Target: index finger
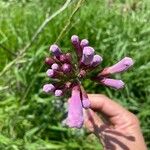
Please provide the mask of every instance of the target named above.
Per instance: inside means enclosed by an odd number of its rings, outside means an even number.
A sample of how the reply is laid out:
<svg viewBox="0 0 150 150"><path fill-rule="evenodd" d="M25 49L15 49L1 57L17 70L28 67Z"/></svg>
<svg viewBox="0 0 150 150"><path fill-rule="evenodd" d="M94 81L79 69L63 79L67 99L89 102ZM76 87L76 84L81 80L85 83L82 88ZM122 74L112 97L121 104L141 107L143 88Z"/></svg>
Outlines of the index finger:
<svg viewBox="0 0 150 150"><path fill-rule="evenodd" d="M100 94L88 94L89 99L91 103L91 109L95 110L99 112L101 112L108 116L109 117L110 117L111 122L116 125L120 125L130 123L128 122L133 121L134 115L124 108L119 104L109 98L104 95Z"/></svg>

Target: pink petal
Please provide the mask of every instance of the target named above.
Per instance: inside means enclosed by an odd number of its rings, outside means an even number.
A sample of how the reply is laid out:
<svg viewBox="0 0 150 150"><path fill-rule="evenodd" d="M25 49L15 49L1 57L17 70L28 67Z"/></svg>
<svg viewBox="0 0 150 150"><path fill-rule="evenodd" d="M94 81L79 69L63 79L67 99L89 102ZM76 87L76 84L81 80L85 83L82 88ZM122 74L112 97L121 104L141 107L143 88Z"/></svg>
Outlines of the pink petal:
<svg viewBox="0 0 150 150"><path fill-rule="evenodd" d="M55 64L52 64L51 68L54 70L58 70L59 69L59 65L57 63L53 63Z"/></svg>
<svg viewBox="0 0 150 150"><path fill-rule="evenodd" d="M62 96L63 92L64 91L58 89L56 90L55 91L55 96L60 97L58 96Z"/></svg>
<svg viewBox="0 0 150 150"><path fill-rule="evenodd" d="M55 73L54 70L50 69L48 69L46 73L48 77L53 77Z"/></svg>
<svg viewBox="0 0 150 150"><path fill-rule="evenodd" d="M71 70L71 65L66 63L62 65L62 69L64 73L69 73Z"/></svg>
<svg viewBox="0 0 150 150"><path fill-rule="evenodd" d="M47 93L52 92L56 89L55 88L53 84L45 84L43 87L43 91Z"/></svg>
<svg viewBox="0 0 150 150"><path fill-rule="evenodd" d="M103 60L101 56L99 55L94 55L93 59L91 63L91 66L95 67L100 64Z"/></svg>
<svg viewBox="0 0 150 150"><path fill-rule="evenodd" d="M51 44L50 50L53 54L54 55L57 57L61 55L61 51L59 47L57 46L59 45L54 44L52 46Z"/></svg>
<svg viewBox="0 0 150 150"><path fill-rule="evenodd" d="M82 63L86 65L88 65L92 62L94 55L94 49L91 47L88 46L83 48L83 52L81 62Z"/></svg>
<svg viewBox="0 0 150 150"><path fill-rule="evenodd" d="M76 55L77 53L78 58L80 58L82 54L82 50L80 46L80 41L78 36L77 35L73 35L71 38L72 45L73 45L76 50Z"/></svg>
<svg viewBox="0 0 150 150"><path fill-rule="evenodd" d="M122 80L112 79L108 78L104 78L99 81L99 82L104 85L117 89L122 89L124 86L124 82Z"/></svg>
<svg viewBox="0 0 150 150"><path fill-rule="evenodd" d="M68 108L68 114L67 121L67 125L72 128L81 128L83 124L83 111L80 95L80 91L79 86L74 86L72 90L72 95L69 101Z"/></svg>
<svg viewBox="0 0 150 150"><path fill-rule="evenodd" d="M134 63L132 59L130 57L126 57L124 58L120 61L114 65L106 68L100 73L100 75L104 75L118 73L125 71L131 67Z"/></svg>
<svg viewBox="0 0 150 150"><path fill-rule="evenodd" d="M54 60L50 57L48 57L45 59L45 63L48 65L52 65L54 62Z"/></svg>
<svg viewBox="0 0 150 150"><path fill-rule="evenodd" d="M83 48L89 45L89 41L87 39L83 39L80 43L81 48Z"/></svg>

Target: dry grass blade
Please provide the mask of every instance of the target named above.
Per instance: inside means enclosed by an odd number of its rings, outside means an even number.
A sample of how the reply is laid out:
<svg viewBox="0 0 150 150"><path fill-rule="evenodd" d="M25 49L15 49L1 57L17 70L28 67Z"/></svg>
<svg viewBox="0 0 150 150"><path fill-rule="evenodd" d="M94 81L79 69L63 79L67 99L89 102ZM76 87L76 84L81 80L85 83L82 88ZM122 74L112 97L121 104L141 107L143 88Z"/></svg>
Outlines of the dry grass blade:
<svg viewBox="0 0 150 150"><path fill-rule="evenodd" d="M58 37L55 42L57 42L61 39L59 38L63 38L62 37L66 31L71 22L71 20L75 14L81 6L84 1L85 0L79 0L75 8L69 18L66 25L65 26L60 33Z"/></svg>

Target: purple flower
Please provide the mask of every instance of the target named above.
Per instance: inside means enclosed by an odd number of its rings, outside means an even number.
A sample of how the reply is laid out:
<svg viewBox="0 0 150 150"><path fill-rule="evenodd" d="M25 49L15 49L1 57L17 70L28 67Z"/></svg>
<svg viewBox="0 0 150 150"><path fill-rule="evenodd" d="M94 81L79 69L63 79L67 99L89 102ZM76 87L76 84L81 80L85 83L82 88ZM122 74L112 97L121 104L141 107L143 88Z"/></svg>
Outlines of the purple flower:
<svg viewBox="0 0 150 150"><path fill-rule="evenodd" d="M94 55L93 59L91 63L91 66L95 67L99 65L102 61L103 60L101 56L97 55Z"/></svg>
<svg viewBox="0 0 150 150"><path fill-rule="evenodd" d="M128 57L123 58L121 61L120 61L114 65L106 68L101 72L101 75L106 75L110 74L119 73L123 72L130 68L132 65L133 67L133 63L134 63L132 59Z"/></svg>
<svg viewBox="0 0 150 150"><path fill-rule="evenodd" d="M65 73L64 75L63 72L52 69L48 69L46 73L48 77L54 78L58 78L57 79L65 77Z"/></svg>
<svg viewBox="0 0 150 150"><path fill-rule="evenodd" d="M72 45L73 45L76 51L77 57L80 58L82 54L82 50L80 46L80 41L78 36L77 35L73 35L71 38Z"/></svg>
<svg viewBox="0 0 150 150"><path fill-rule="evenodd" d="M59 69L59 65L57 63L53 63L55 64L52 64L51 68L54 70L58 70Z"/></svg>
<svg viewBox="0 0 150 150"><path fill-rule="evenodd" d="M55 88L53 84L45 84L43 87L43 91L47 93L52 92L56 89Z"/></svg>
<svg viewBox="0 0 150 150"><path fill-rule="evenodd" d="M55 73L53 69L48 69L46 73L48 77L54 77L54 76Z"/></svg>
<svg viewBox="0 0 150 150"><path fill-rule="evenodd" d="M57 57L61 55L61 51L59 47L55 44L53 45L51 45L50 50L53 54L53 55Z"/></svg>
<svg viewBox="0 0 150 150"><path fill-rule="evenodd" d="M66 63L62 65L62 69L64 73L69 73L71 70L71 65Z"/></svg>
<svg viewBox="0 0 150 150"><path fill-rule="evenodd" d="M61 63L70 63L71 61L71 54L69 53L64 54L60 55L59 59Z"/></svg>
<svg viewBox="0 0 150 150"><path fill-rule="evenodd" d="M100 82L100 83L107 86L117 89L122 89L124 86L124 82L121 80L112 79L108 78L104 78L98 81Z"/></svg>
<svg viewBox="0 0 150 150"><path fill-rule="evenodd" d="M55 62L53 58L49 57L48 56L45 60L45 63L50 66L51 65Z"/></svg>
<svg viewBox="0 0 150 150"><path fill-rule="evenodd" d="M89 45L89 41L87 39L83 39L80 43L80 45L82 49L87 46Z"/></svg>
<svg viewBox="0 0 150 150"><path fill-rule="evenodd" d="M77 35L73 35L71 38L71 40L72 44L76 46L76 45L80 45L80 41L78 36Z"/></svg>
<svg viewBox="0 0 150 150"><path fill-rule="evenodd" d="M83 50L82 58L81 59L81 63L85 64L83 65L88 65L92 62L94 55L94 49L92 47L86 46L88 47L84 47Z"/></svg>
<svg viewBox="0 0 150 150"><path fill-rule="evenodd" d="M116 79L112 79L111 75L115 73L120 73L127 70L129 68L133 65L133 61L131 58L127 57L123 58L122 60L115 64L109 67L102 69L99 73L98 68L101 63L102 63L103 59L100 55L95 54L95 51L93 47L89 46L89 41L86 39L79 39L78 35L73 35L71 38L71 42L76 52L77 57L77 61L71 53L63 53L59 47L59 46L55 44L51 46L50 47L50 51L53 55L45 59L45 63L47 64L48 68L47 73L46 71L47 76L53 79L53 84L45 84L43 87L43 91L46 93L50 93L58 97L59 96L65 96L67 92L71 97L68 102L68 115L66 120L66 124L70 127L75 128L81 128L83 124L84 119L83 116L83 109L87 109L90 108L91 104L88 95L81 84L81 81L85 79L89 79L93 81L94 82L95 81L101 85L107 86L116 89L122 89L124 86L124 82L121 80Z"/></svg>
<svg viewBox="0 0 150 150"><path fill-rule="evenodd" d="M63 95L63 91L58 89L56 90L55 91L55 96L57 96L58 97Z"/></svg>
<svg viewBox="0 0 150 150"><path fill-rule="evenodd" d="M68 107L68 116L66 120L67 125L72 128L81 128L83 124L83 110L81 101L80 92L79 86L75 86L72 88L72 92L71 99L70 97L68 104L69 102Z"/></svg>

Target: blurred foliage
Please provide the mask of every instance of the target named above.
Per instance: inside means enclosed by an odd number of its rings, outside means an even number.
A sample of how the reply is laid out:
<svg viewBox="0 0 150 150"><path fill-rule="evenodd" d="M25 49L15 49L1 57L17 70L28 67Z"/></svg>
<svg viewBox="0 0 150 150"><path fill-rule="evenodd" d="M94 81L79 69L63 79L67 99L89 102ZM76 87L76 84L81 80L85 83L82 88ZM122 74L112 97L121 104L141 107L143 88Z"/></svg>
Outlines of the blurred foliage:
<svg viewBox="0 0 150 150"><path fill-rule="evenodd" d="M43 59L48 55L48 49L49 45L56 41L60 33L68 23L67 29L63 33L58 42L64 51L70 50L71 47L70 40L71 35L76 34L83 38L88 38L91 44L99 54L103 56L104 60L101 66L107 66L116 62L125 56L131 56L135 61L135 66L129 71L116 78L122 78L126 84L126 88L119 92L101 86L89 81L84 81L84 86L89 93L103 93L116 100L138 116L141 122L142 129L146 142L150 149L150 70L150 24L149 20L150 16L150 9L149 0L127 0L117 1L109 0L105 1L101 0L85 0L77 12L71 17L70 23L68 19L77 5L78 0L72 0L67 9L51 20L31 46L18 61L7 70L0 78L0 149L5 150L40 150L59 149L63 150L68 149L80 149L93 150L101 149L96 138L89 136L82 130L74 130L63 127L61 122L65 117L66 113L65 104L66 99L63 98L59 99L42 93L41 88L43 84L48 80L45 77L45 65L43 68ZM4 0L0 0L0 71L14 60L22 49L31 39L37 29L48 16L60 9L65 2L64 0Z"/></svg>

